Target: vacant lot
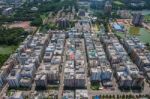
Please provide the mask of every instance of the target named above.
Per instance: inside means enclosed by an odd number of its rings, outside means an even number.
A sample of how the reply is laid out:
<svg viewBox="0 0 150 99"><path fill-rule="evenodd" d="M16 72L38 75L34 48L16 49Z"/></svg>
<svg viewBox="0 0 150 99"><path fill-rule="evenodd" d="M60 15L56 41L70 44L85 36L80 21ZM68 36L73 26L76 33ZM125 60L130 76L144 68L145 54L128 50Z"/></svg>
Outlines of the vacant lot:
<svg viewBox="0 0 150 99"><path fill-rule="evenodd" d="M131 36L135 36L139 38L141 42L142 41L144 43L150 43L150 31L144 28L135 27L131 27L129 31L129 35ZM124 38L125 34L121 32L115 32L116 35L121 38Z"/></svg>
<svg viewBox="0 0 150 99"><path fill-rule="evenodd" d="M22 28L26 31L32 32L36 30L36 27L32 26L30 26L30 21L17 21L19 22L15 22L10 24L5 24L10 28Z"/></svg>
<svg viewBox="0 0 150 99"><path fill-rule="evenodd" d="M9 25L9 28L20 27L26 29L30 27L30 22L29 21L25 21L23 22L16 22Z"/></svg>

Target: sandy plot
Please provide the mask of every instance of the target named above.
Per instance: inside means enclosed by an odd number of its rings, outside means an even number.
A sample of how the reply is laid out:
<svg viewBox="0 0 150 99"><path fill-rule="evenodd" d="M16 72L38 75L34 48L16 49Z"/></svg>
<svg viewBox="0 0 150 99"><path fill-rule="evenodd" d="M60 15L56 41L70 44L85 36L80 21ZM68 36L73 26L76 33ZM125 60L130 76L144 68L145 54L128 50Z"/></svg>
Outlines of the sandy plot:
<svg viewBox="0 0 150 99"><path fill-rule="evenodd" d="M18 21L20 22L16 22L9 24L8 25L9 28L19 27L22 28L27 31L35 31L36 29L36 27L30 26L30 21Z"/></svg>
<svg viewBox="0 0 150 99"><path fill-rule="evenodd" d="M30 26L30 22L29 21L25 21L23 22L16 22L9 25L9 28L17 27L21 27L25 29L29 28Z"/></svg>

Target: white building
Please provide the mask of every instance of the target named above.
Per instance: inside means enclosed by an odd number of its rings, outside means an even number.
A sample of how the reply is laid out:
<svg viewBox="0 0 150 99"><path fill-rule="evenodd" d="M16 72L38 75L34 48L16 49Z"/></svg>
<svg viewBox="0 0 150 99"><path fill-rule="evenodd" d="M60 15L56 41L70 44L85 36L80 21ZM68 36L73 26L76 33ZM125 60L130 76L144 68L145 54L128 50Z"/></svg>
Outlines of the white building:
<svg viewBox="0 0 150 99"><path fill-rule="evenodd" d="M4 99L24 99L24 96L22 91L18 91L16 92L11 92L11 96L6 96L8 95L2 96Z"/></svg>
<svg viewBox="0 0 150 99"><path fill-rule="evenodd" d="M89 95L88 97L88 91L86 90L76 90L75 93L75 99L88 99Z"/></svg>
<svg viewBox="0 0 150 99"><path fill-rule="evenodd" d="M35 78L35 81L36 87L45 87L46 89L47 85L47 78L46 74L37 74Z"/></svg>
<svg viewBox="0 0 150 99"><path fill-rule="evenodd" d="M20 81L20 86L23 87L31 88L32 84L32 79L31 78L23 77L25 78L21 78Z"/></svg>
<svg viewBox="0 0 150 99"><path fill-rule="evenodd" d="M85 74L75 74L75 87L78 88L84 88L86 85L86 81Z"/></svg>
<svg viewBox="0 0 150 99"><path fill-rule="evenodd" d="M65 90L63 93L63 97L62 95L63 99L75 99L75 96L74 91L69 90Z"/></svg>

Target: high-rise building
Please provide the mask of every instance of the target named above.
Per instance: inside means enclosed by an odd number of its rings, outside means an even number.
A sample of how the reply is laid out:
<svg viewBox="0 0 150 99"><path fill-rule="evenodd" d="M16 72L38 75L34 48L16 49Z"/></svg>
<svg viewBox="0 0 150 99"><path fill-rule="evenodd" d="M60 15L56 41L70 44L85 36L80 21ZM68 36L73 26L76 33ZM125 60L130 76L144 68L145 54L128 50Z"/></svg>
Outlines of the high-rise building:
<svg viewBox="0 0 150 99"><path fill-rule="evenodd" d="M107 1L105 4L105 5L104 9L105 13L111 13L112 7L111 2Z"/></svg>
<svg viewBox="0 0 150 99"><path fill-rule="evenodd" d="M142 25L143 19L144 18L142 14L138 13L133 15L132 24L136 26Z"/></svg>

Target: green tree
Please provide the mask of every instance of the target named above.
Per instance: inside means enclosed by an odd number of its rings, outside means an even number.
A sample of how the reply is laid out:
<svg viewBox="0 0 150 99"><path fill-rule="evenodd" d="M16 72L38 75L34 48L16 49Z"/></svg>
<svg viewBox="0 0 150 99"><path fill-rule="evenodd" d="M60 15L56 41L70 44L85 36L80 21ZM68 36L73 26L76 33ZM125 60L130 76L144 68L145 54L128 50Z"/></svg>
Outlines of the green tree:
<svg viewBox="0 0 150 99"><path fill-rule="evenodd" d="M43 18L36 18L32 21L31 22L31 26L41 26L43 22L42 19Z"/></svg>

